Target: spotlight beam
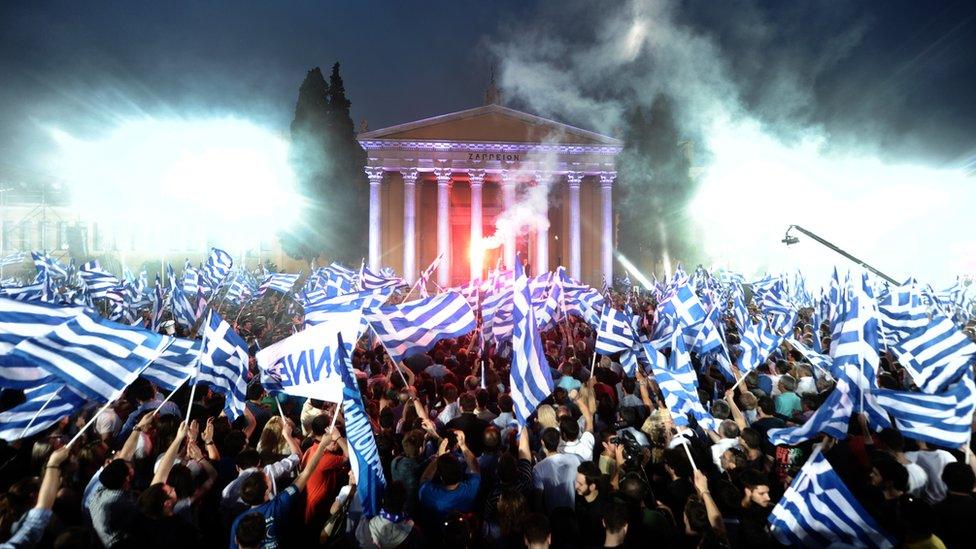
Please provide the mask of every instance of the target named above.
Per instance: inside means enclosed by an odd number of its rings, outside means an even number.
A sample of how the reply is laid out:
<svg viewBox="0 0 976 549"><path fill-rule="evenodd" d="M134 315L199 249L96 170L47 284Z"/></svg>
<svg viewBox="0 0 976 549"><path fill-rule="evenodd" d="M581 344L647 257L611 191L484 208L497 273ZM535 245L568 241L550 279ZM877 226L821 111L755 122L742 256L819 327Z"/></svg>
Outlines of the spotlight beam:
<svg viewBox="0 0 976 549"><path fill-rule="evenodd" d="M892 284L899 284L897 281L867 263L816 234L798 225L791 224L788 228L782 242L788 246L799 242L799 238L789 233L794 229L813 239L817 242L876 275Z"/></svg>

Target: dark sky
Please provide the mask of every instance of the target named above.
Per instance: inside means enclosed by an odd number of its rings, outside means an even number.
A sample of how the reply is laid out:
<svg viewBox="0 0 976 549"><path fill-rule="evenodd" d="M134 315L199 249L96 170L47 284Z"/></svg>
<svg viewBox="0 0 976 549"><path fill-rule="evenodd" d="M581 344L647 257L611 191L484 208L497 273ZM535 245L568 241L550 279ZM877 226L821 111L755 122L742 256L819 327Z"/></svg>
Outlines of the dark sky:
<svg viewBox="0 0 976 549"><path fill-rule="evenodd" d="M234 115L249 118L284 134L290 121L298 86L309 68L340 62L355 121L366 117L372 129L481 104L492 56L491 45L501 40L518 40L517 33L560 8L561 2L495 1L444 1L166 2L76 2L8 1L0 3L0 178L30 180L43 176L42 154L52 150L42 126L56 125L78 135L97 134L118 119L142 113L160 116ZM935 164L960 164L976 154L976 2L925 1L793 2L719 2L701 0L679 3L680 21L718 43L729 62L747 105L754 105L758 116L776 123L780 113L763 111L776 88L769 85L784 68L799 76L810 70L811 105L801 110L802 123L821 124L837 138L873 140L893 157L916 157ZM824 52L840 41L846 44L842 54L823 65ZM749 34L757 17L766 24L761 41ZM592 18L616 2L593 2Z"/></svg>

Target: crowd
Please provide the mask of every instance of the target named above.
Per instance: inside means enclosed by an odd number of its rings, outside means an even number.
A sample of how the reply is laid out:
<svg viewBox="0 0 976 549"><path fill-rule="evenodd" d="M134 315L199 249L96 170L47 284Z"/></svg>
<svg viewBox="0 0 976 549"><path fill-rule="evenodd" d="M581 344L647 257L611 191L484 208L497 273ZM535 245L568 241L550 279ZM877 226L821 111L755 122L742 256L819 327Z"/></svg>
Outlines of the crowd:
<svg viewBox="0 0 976 549"><path fill-rule="evenodd" d="M245 415L230 423L223 414L223 397L200 386L190 409L188 386L160 407L166 395L141 378L70 449L63 446L97 408L67 419L43 434L0 445L0 547L136 547L140 548L350 546L385 549L399 547L765 547L778 545L768 529L769 514L817 443L851 492L889 535L904 547L964 547L976 539L976 464L972 447L936 448L904 438L897 430L869 431L862 415L856 415L844 440L819 438L796 447L773 446L766 434L773 428L802 424L833 390L833 382L785 344L734 389L715 366L693 355L701 401L720 423L717 429L676 427L653 376L626 377L616 357L594 356L595 330L572 317L541 335L555 389L525 428L517 424L509 391L509 359L490 348L482 353L475 334L439 342L432 350L393 364L363 337L352 358L387 480L378 515L363 518L350 465L343 419L333 403L265 393L255 377L248 389ZM251 371L256 374L253 352L290 332L291 313L271 303L268 310L242 311L233 326L251 345ZM906 389L911 382L893 355L881 357L879 386ZM808 344L818 337L829 347L829 336L802 310L793 335ZM735 323L726 318L727 344L733 359L739 351ZM17 391L3 391L0 410L7 410L23 398ZM635 302L648 326L653 316L653 302Z"/></svg>

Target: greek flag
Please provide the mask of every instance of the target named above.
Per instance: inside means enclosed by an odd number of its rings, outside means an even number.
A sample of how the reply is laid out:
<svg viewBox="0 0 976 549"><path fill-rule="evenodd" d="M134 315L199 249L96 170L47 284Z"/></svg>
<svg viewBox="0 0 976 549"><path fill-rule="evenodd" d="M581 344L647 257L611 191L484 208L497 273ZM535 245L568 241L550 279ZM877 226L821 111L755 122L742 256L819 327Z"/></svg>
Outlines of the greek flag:
<svg viewBox="0 0 976 549"><path fill-rule="evenodd" d="M11 286L5 287L0 290L0 295L19 301L40 301L45 302L49 301L50 287L46 275L40 275L36 280L29 285L25 286Z"/></svg>
<svg viewBox="0 0 976 549"><path fill-rule="evenodd" d="M554 277L545 299L539 303L533 302L533 306L535 310L537 324L540 331L545 331L549 329L554 328L561 317L560 312L562 308L563 294L563 289L559 279Z"/></svg>
<svg viewBox="0 0 976 549"><path fill-rule="evenodd" d="M644 348L650 359L653 373L665 399L665 403L670 411L676 426L689 426L688 416L689 412L705 429L717 429L719 422L706 411L699 400L697 376L692 366L683 337L676 330L672 335L670 357L666 360L649 344L645 344Z"/></svg>
<svg viewBox="0 0 976 549"><path fill-rule="evenodd" d="M202 341L177 338L169 338L171 342L161 355L146 368L141 375L154 384L168 391L174 390L193 375L195 365L202 347Z"/></svg>
<svg viewBox="0 0 976 549"><path fill-rule="evenodd" d="M256 282L251 274L242 270L237 273L226 294L225 299L232 303L241 303L257 293L258 289Z"/></svg>
<svg viewBox="0 0 976 549"><path fill-rule="evenodd" d="M974 408L976 404L976 398L972 370L968 369L956 383L938 394L928 394L910 391L899 391L884 389L879 389L874 392L878 404L890 414L896 426L906 437L924 441L938 446L955 448L969 442Z"/></svg>
<svg viewBox="0 0 976 549"><path fill-rule="evenodd" d="M351 451L350 464L357 482L357 495L363 510L364 517L370 517L379 513L382 494L386 486L382 463L380 458L369 417L366 412L358 385L355 379L346 349L353 344L344 342L340 332L336 363L345 366L338 369L343 383L342 410L346 426L346 436Z"/></svg>
<svg viewBox="0 0 976 549"><path fill-rule="evenodd" d="M64 279L68 277L68 270L47 253L43 253L32 251L31 253L34 264L37 269L38 273L45 273L49 278L60 279Z"/></svg>
<svg viewBox="0 0 976 549"><path fill-rule="evenodd" d="M728 359L724 336L721 327L721 319L719 309L715 306L711 306L705 319L700 326L693 345L692 350L697 352L701 356L718 351ZM734 379L733 376L728 379Z"/></svg>
<svg viewBox="0 0 976 549"><path fill-rule="evenodd" d="M0 267L7 267L20 264L25 260L26 254L22 251L17 251L0 258Z"/></svg>
<svg viewBox="0 0 976 549"><path fill-rule="evenodd" d="M600 316L605 298L594 288L572 285L574 286L567 286L564 278L563 283L563 297L566 314L573 314L583 319L594 328L598 327L600 320Z"/></svg>
<svg viewBox="0 0 976 549"><path fill-rule="evenodd" d="M818 376L817 371L819 370L823 372L830 373L832 369L832 360L830 357L817 352L807 347L802 343L792 338L789 338L785 340L804 357L804 359L811 364L814 377Z"/></svg>
<svg viewBox="0 0 976 549"><path fill-rule="evenodd" d="M740 335L740 345L742 352L739 358L739 369L743 375L751 371L763 363L782 341L783 337L772 328L766 318L762 317L757 324L748 324L745 330Z"/></svg>
<svg viewBox="0 0 976 549"><path fill-rule="evenodd" d="M596 352L603 355L610 355L629 350L634 346L636 339L630 319L627 314L612 307L606 305L601 316L595 347Z"/></svg>
<svg viewBox="0 0 976 549"><path fill-rule="evenodd" d="M880 344L879 337L878 310L865 274L860 283L850 287L845 301L842 305L843 316L838 319L837 332L831 340L831 355L833 359L833 372L835 377L840 378L843 374L855 381L860 390L869 391L877 387L877 378L876 371L880 358L878 349Z"/></svg>
<svg viewBox="0 0 976 549"><path fill-rule="evenodd" d="M175 285L172 290L170 300L173 318L177 324L189 329L195 324L197 319L195 310L180 285Z"/></svg>
<svg viewBox="0 0 976 549"><path fill-rule="evenodd" d="M847 379L839 379L836 387L811 417L802 426L770 429L767 434L769 441L774 445L797 445L822 433L840 440L846 438L850 419L854 411L855 403L860 397L859 389Z"/></svg>
<svg viewBox="0 0 976 549"><path fill-rule="evenodd" d="M365 311L363 315L394 361L399 362L408 356L429 350L440 340L460 336L472 331L476 325L475 317L471 308L460 294L453 292L446 292L436 296L413 301L399 305L384 306Z"/></svg>
<svg viewBox="0 0 976 549"><path fill-rule="evenodd" d="M374 289L389 286L398 287L404 285L404 279L393 276L386 276L374 272L368 268L364 262L361 267L358 279L360 290Z"/></svg>
<svg viewBox="0 0 976 549"><path fill-rule="evenodd" d="M188 260L186 260L182 277L182 290L187 297L195 300L199 292L199 273Z"/></svg>
<svg viewBox="0 0 976 549"><path fill-rule="evenodd" d="M231 271L233 267L233 259L229 253L213 247L206 263L203 267L201 274L202 285L209 291L216 292L224 282Z"/></svg>
<svg viewBox="0 0 976 549"><path fill-rule="evenodd" d="M512 336L513 346L513 354L510 375L511 394L518 423L524 426L541 402L549 396L553 389L553 383L535 321L528 284L520 258L516 257L513 290L514 297L513 304L514 327Z"/></svg>
<svg viewBox="0 0 976 549"><path fill-rule="evenodd" d="M57 326L47 334L22 340L13 347L12 354L25 361L34 363L57 377L69 387L90 400L111 401L118 397L128 384L135 380L145 367L158 357L169 343L168 339L143 329L126 326L102 319L79 315Z"/></svg>
<svg viewBox="0 0 976 549"><path fill-rule="evenodd" d="M461 294L472 308L473 309L478 309L479 307L480 294L483 283L480 279L475 279L461 286L451 289Z"/></svg>
<svg viewBox="0 0 976 549"><path fill-rule="evenodd" d="M744 298L743 293L740 287L736 285L732 293L732 300L730 312L741 335L751 323L749 313L747 307L744 302Z"/></svg>
<svg viewBox="0 0 976 549"><path fill-rule="evenodd" d="M883 328L889 341L889 347L898 357L900 363L908 370L917 386L925 393L939 393L946 386L954 382L964 372L971 369L976 353L976 345L958 329L952 321L938 313L929 315L915 287L898 287L878 304Z"/></svg>
<svg viewBox="0 0 976 549"><path fill-rule="evenodd" d="M707 315L703 305L689 284L685 282L675 288L670 296L656 308L656 314L658 321L652 339L659 339L671 338L671 331L676 330L680 331L684 339L686 348L693 345L700 325L705 319ZM668 319L662 321L662 317Z"/></svg>
<svg viewBox="0 0 976 549"><path fill-rule="evenodd" d="M82 265L79 270L79 274L86 292L92 298L99 298L108 297L109 292L120 285L119 279L109 272L103 269L97 260L93 260Z"/></svg>
<svg viewBox="0 0 976 549"><path fill-rule="evenodd" d="M32 362L12 354L14 347L24 340L45 336L64 323L77 317L87 315L82 307L65 307L36 302L22 302L0 297L0 387L27 389L56 380L55 376Z"/></svg>
<svg viewBox="0 0 976 549"><path fill-rule="evenodd" d="M153 332L157 331L162 323L163 314L165 309L164 293L159 275L157 275L155 285L153 297L151 319L151 328Z"/></svg>
<svg viewBox="0 0 976 549"><path fill-rule="evenodd" d="M514 271L508 271L501 272L496 271L489 280L481 305L482 317L482 331L485 337L496 337L496 316L498 320L497 335L507 334L510 338L511 330L511 309L513 305L512 286L514 279Z"/></svg>
<svg viewBox="0 0 976 549"><path fill-rule="evenodd" d="M353 312L372 310L383 305L394 291L393 287L389 286L366 291L354 292L330 298L320 300L314 303L309 303L305 308L305 322L307 326L313 326L331 321L344 319L348 313ZM361 329L365 330L365 317L361 322Z"/></svg>
<svg viewBox="0 0 976 549"><path fill-rule="evenodd" d="M892 541L880 528L872 517L868 514L834 471L818 446L771 513L769 519L772 534L781 543L788 546L823 547L838 545L887 548L894 546Z"/></svg>
<svg viewBox="0 0 976 549"><path fill-rule="evenodd" d="M53 382L25 390L26 401L0 414L0 438L9 442L23 438L30 437L43 431L54 425L62 419L79 411L86 403L85 398L68 388L63 383Z"/></svg>
<svg viewBox="0 0 976 549"><path fill-rule="evenodd" d="M796 307L787 299L787 291L785 285L782 281L778 281L765 292L759 304L764 314L769 318L771 326L776 333L783 334L792 331L797 315Z"/></svg>
<svg viewBox="0 0 976 549"><path fill-rule="evenodd" d="M297 281L300 275L298 274L275 273L268 276L263 282L259 288L258 297L264 296L269 289L286 295L290 293L292 288Z"/></svg>
<svg viewBox="0 0 976 549"><path fill-rule="evenodd" d="M246 397L247 382L249 377L247 345L216 312L211 311L205 328L196 381L205 383L224 395L225 399L224 411L231 421L243 414Z"/></svg>

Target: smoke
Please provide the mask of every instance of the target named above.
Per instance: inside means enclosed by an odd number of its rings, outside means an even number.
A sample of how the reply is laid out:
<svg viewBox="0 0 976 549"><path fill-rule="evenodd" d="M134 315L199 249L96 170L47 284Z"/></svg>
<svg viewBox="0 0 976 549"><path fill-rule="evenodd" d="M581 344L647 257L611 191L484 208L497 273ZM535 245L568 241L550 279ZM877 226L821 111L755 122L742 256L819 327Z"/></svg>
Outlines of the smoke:
<svg viewBox="0 0 976 549"><path fill-rule="evenodd" d="M737 3L734 9L719 10L665 0L632 0L620 3L563 2L541 8L536 18L513 28L491 47L500 61L501 87L516 104L538 114L619 137L634 106L649 107L661 95L671 99L678 130L695 143L696 157L692 172L697 188L681 203L668 206L686 212L689 223L665 228L669 234L693 235L709 262L753 274L769 269L802 267L822 272L843 261L824 249L806 244L787 250L778 242L789 223L798 223L824 235L899 278L912 274L940 282L976 266L955 253L976 250L964 204L971 204L976 195L960 171L929 167L910 161L891 162L882 153L888 133L880 122L847 129L820 107L822 79L840 71L873 22L836 5L827 16L790 7L770 15L752 3ZM892 91L861 99L861 113L879 113L879 102L901 103ZM783 40L791 32L800 37L821 36L819 48L802 48ZM622 205L636 217L652 198L644 202L631 200ZM944 242L944 247L925 247L926 242Z"/></svg>

